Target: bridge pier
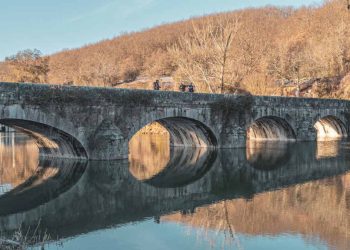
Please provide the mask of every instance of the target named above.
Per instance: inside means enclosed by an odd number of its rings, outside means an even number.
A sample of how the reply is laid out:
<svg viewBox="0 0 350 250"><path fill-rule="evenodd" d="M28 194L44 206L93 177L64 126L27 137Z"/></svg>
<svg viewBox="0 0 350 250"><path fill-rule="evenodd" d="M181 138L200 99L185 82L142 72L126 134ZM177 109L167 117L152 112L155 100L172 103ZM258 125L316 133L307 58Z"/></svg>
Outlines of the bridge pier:
<svg viewBox="0 0 350 250"><path fill-rule="evenodd" d="M122 132L111 120L105 119L101 123L89 138L88 150L89 152L89 159L96 160L122 159L128 158L128 144L129 140L123 136Z"/></svg>

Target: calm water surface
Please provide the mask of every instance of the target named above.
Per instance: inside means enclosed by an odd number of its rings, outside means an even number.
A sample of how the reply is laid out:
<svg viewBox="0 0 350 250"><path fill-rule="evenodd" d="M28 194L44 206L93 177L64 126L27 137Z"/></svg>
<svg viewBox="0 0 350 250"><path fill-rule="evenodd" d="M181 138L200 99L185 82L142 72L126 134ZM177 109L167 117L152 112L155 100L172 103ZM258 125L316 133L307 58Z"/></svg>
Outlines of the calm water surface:
<svg viewBox="0 0 350 250"><path fill-rule="evenodd" d="M11 235L19 228L30 231L39 225L39 232L47 232L52 239L44 249L211 249L350 249L350 213L350 146L348 142L333 141L313 143L249 143L246 149L219 150L215 151L203 148L194 149L174 148L170 149L167 138L159 136L145 136L130 145L129 160L103 162L42 159L34 140L24 134L18 132L0 133L0 233Z"/></svg>

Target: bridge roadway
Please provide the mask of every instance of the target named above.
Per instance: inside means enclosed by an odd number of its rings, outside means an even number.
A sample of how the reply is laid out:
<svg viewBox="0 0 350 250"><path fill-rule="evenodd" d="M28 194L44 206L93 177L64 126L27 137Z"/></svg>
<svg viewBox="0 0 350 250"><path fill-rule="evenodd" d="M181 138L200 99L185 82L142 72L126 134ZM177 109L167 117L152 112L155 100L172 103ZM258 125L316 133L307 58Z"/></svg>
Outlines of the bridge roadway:
<svg viewBox="0 0 350 250"><path fill-rule="evenodd" d="M350 107L350 101L318 99L226 95L119 89L33 84L0 83L0 123L20 129L30 134L38 141L41 156L81 159L105 160L126 159L128 154L128 143L134 134L147 124L156 121L164 125L171 134L171 142L173 146L237 148L246 146L247 137L259 140L314 140L318 137L346 137L349 131Z"/></svg>
<svg viewBox="0 0 350 250"><path fill-rule="evenodd" d="M177 211L192 211L198 207L214 203L224 199L251 198L256 194L310 181L339 175L349 170L350 166L350 158L341 147L330 147L320 144L301 143L295 144L291 143L284 146L264 146L247 155L245 149L215 150L210 150L195 163L189 150L180 150L174 153L174 158L181 156L188 159L187 163L171 160L166 168L155 176L145 180L138 180L129 172L127 160L111 161L78 161L64 160L42 161L38 173L28 181L6 194L0 197L0 231L9 233L20 228L35 228L39 220L42 232L46 230L53 238L60 237L68 237L100 229L154 217L155 218ZM59 170L50 174L45 172L56 168Z"/></svg>

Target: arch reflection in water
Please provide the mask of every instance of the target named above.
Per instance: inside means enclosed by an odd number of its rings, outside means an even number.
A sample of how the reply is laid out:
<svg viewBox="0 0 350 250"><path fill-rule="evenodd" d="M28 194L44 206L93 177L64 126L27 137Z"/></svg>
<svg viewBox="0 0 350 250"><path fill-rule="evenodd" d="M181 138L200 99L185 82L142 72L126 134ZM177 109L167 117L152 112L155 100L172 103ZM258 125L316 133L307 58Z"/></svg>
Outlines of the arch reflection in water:
<svg viewBox="0 0 350 250"><path fill-rule="evenodd" d="M292 153L292 147L295 145L287 141L262 141L248 140L247 143L246 154L247 160L254 168L262 170L270 170L282 167L291 159Z"/></svg>
<svg viewBox="0 0 350 250"><path fill-rule="evenodd" d="M156 121L146 126L133 136L129 143L129 156L130 164L129 169L135 178L153 186L160 187L177 187L186 185L200 178L209 170L216 158L216 140L212 133L201 123L188 118L178 117L171 117Z"/></svg>
<svg viewBox="0 0 350 250"><path fill-rule="evenodd" d="M315 154L317 144L299 143L291 150L290 160L275 168L270 168L266 171L252 167L252 161L247 161L246 149L219 150L217 159L213 163L211 168L200 178L195 178L187 185L171 188L160 185L152 185L136 179L129 170L127 161L105 162L90 162L87 171L77 183L68 191L42 205L23 212L0 216L0 230L11 230L22 224L28 227L35 227L39 219L43 228L54 238L70 237L97 230L114 227L124 227L128 223L143 221L148 218L175 221L184 218L183 222L195 227L225 230L234 225L237 233L246 233L252 236L270 234L294 233L309 236L320 235L327 241L332 238L332 230L328 230L327 223L340 235L335 238L341 242L347 240L346 223L341 223L341 230L336 229L337 220L348 220L345 188L339 188L341 183L347 183L347 177L333 177L350 170L349 148L341 146L336 156L318 159ZM161 168L149 175L141 175L140 179L152 179L152 176L160 176L167 168ZM192 211L193 215L181 213L178 218L162 217L180 211ZM71 209L73 204L81 209ZM277 222L273 224L273 218L277 218ZM293 225L293 221L302 223ZM227 224L215 224L222 222ZM192 220L193 224L187 222ZM326 180L318 179L331 178Z"/></svg>
<svg viewBox="0 0 350 250"><path fill-rule="evenodd" d="M137 179L155 187L172 188L186 185L200 178L212 167L217 155L217 151L211 148L195 147L196 148L176 147L170 147L168 138L157 135L158 136L145 134L139 136L138 140L134 140L130 145L130 162L129 169L133 176Z"/></svg>
<svg viewBox="0 0 350 250"><path fill-rule="evenodd" d="M217 156L217 151L211 149L195 148L190 150L182 148L174 148L170 154L171 158L169 162L163 170L149 179L143 181L146 183L156 187L168 188L172 188L184 186L189 184L203 177L212 166Z"/></svg>
<svg viewBox="0 0 350 250"><path fill-rule="evenodd" d="M31 138L26 134L10 129L6 129L7 132L0 133L0 187L5 187L0 194L0 216L27 210L34 208L53 199L70 188L81 176L85 170L86 162L64 159L56 159L44 158L39 156L39 150L35 140Z"/></svg>
<svg viewBox="0 0 350 250"><path fill-rule="evenodd" d="M39 206L55 198L70 189L77 182L84 172L86 166L86 162L69 160L57 160L49 159L40 161L35 173L24 182L8 192L0 196L0 216L25 211Z"/></svg>

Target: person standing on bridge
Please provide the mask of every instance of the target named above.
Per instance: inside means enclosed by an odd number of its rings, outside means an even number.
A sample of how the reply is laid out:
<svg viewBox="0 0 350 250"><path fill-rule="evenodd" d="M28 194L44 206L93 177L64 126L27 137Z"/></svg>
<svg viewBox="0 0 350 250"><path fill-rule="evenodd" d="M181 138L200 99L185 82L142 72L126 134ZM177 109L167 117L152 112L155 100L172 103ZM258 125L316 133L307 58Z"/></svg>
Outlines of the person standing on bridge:
<svg viewBox="0 0 350 250"><path fill-rule="evenodd" d="M194 91L194 87L192 83L192 81L188 86L188 91L193 93Z"/></svg>
<svg viewBox="0 0 350 250"><path fill-rule="evenodd" d="M153 89L155 90L159 90L161 88L159 82L158 78L153 84Z"/></svg>
<svg viewBox="0 0 350 250"><path fill-rule="evenodd" d="M179 87L179 89L181 92L185 92L186 90L186 85L182 83L181 83Z"/></svg>

